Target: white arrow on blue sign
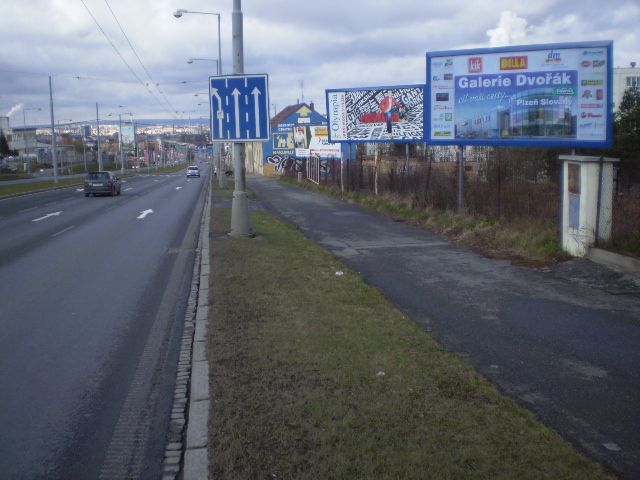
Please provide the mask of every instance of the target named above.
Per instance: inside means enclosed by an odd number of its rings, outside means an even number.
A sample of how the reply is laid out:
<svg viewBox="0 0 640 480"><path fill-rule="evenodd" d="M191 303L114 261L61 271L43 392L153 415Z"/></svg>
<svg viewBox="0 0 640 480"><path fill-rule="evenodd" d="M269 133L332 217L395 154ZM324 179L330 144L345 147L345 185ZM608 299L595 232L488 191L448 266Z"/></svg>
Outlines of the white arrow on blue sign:
<svg viewBox="0 0 640 480"><path fill-rule="evenodd" d="M270 139L268 80L267 74L253 74L249 75L235 75L210 77L211 125L212 141L238 142L265 141Z"/></svg>

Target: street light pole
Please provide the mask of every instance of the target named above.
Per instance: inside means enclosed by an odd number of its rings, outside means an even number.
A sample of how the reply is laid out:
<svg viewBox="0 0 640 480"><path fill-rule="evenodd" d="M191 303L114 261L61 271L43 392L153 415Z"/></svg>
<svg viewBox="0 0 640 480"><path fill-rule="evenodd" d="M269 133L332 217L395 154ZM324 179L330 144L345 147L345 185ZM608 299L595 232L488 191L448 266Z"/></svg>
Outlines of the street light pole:
<svg viewBox="0 0 640 480"><path fill-rule="evenodd" d="M53 103L52 88L52 80L50 75L49 78L49 82L50 104L51 128L52 134L52 158L54 178L54 183L58 183L57 167L56 152L56 137L54 115Z"/></svg>
<svg viewBox="0 0 640 480"><path fill-rule="evenodd" d="M207 61L216 62L216 75L220 75L219 59L199 58L189 58L187 61L188 64L192 64L195 61Z"/></svg>
<svg viewBox="0 0 640 480"><path fill-rule="evenodd" d="M190 11L183 9L179 9L174 12L174 16L177 18L181 18L184 13L190 13L210 15L217 15L218 51L217 76L222 75L221 48L221 17L220 13L206 12ZM218 159L217 163L218 173L219 188L223 189L226 188L226 179L223 171L222 152L222 144L216 141L216 147ZM239 4L237 10L241 10ZM243 22L240 16L240 24ZM235 3L234 5L234 11L235 9Z"/></svg>
<svg viewBox="0 0 640 480"><path fill-rule="evenodd" d="M245 169L244 165L245 149L245 144L240 142L233 143L232 157L234 172L234 180L235 184L233 193L231 223L231 236L249 236L252 232L248 207L248 202L245 184ZM244 74L243 48L243 17L241 9L241 0L233 0L232 25L232 41L233 63L233 74Z"/></svg>
<svg viewBox="0 0 640 480"><path fill-rule="evenodd" d="M209 15L213 15L217 16L218 38L218 75L220 75L222 70L221 63L221 41L220 18L220 13L209 12L191 11L183 9L179 9L174 12L174 16L177 18L181 18L184 13L188 13Z"/></svg>
<svg viewBox="0 0 640 480"><path fill-rule="evenodd" d="M121 164L121 174L124 175L124 166L123 153L122 146L123 148L122 137L122 126L121 113L118 113L119 121L119 132L118 136L119 140L120 158Z"/></svg>

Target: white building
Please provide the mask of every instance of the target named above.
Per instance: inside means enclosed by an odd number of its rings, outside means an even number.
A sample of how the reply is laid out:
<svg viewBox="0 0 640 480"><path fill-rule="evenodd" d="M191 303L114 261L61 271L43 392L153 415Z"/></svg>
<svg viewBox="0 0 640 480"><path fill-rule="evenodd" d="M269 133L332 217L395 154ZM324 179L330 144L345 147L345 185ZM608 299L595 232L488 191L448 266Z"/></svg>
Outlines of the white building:
<svg viewBox="0 0 640 480"><path fill-rule="evenodd" d="M614 68L613 75L613 90L614 112L618 109L625 91L627 88L634 87L640 87L640 68L636 68L636 62L631 62L630 67L625 68L619 67Z"/></svg>

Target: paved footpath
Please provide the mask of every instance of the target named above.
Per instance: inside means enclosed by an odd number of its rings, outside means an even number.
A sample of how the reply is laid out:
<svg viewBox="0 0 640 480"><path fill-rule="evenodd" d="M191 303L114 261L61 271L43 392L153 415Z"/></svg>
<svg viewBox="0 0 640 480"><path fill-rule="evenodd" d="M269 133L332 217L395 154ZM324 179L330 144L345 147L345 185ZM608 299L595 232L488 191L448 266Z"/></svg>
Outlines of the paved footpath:
<svg viewBox="0 0 640 480"><path fill-rule="evenodd" d="M359 272L367 283L380 289L393 303L492 381L577 446L625 478L640 478L640 277L620 274L587 260L574 260L551 268L533 269L515 266L506 261L488 259L428 231L396 221L361 207L264 177L248 177L248 185L257 195L261 205L300 227L305 235L331 251L353 270Z"/></svg>

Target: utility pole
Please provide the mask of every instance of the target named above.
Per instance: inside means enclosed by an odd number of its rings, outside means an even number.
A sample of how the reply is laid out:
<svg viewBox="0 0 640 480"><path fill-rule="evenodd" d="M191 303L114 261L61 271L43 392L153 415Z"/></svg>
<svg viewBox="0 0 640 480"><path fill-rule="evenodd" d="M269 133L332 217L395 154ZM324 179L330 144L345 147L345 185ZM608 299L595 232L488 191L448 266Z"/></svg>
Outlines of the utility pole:
<svg viewBox="0 0 640 480"><path fill-rule="evenodd" d="M52 80L50 75L49 78L49 82L50 104L51 128L52 134L52 158L54 178L54 183L58 183L57 167L56 150L56 137L54 117L53 101L52 90Z"/></svg>
<svg viewBox="0 0 640 480"><path fill-rule="evenodd" d="M245 170L244 166L245 148L244 143L238 142L233 143L232 158L234 170L234 179L235 183L232 203L231 236L249 236L252 232L248 207L248 202L245 184ZM232 25L232 36L233 74L244 74L243 49L243 20L241 8L241 0L233 0Z"/></svg>
<svg viewBox="0 0 640 480"><path fill-rule="evenodd" d="M100 130L99 117L98 104L96 101L96 108L97 130L97 145L98 165L98 169L99 171L103 171L103 167L102 160L100 144Z"/></svg>

